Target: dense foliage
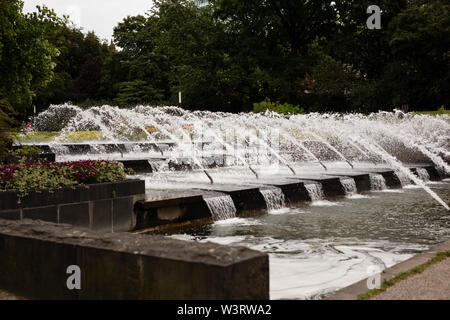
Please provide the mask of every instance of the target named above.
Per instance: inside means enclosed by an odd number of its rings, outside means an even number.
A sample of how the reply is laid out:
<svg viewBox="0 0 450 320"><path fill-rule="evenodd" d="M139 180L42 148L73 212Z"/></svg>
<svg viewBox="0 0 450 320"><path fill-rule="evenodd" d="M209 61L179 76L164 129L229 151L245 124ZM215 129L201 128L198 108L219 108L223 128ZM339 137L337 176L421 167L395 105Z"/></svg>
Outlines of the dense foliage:
<svg viewBox="0 0 450 320"><path fill-rule="evenodd" d="M31 190L55 189L63 187L70 187L82 184L88 184L106 182L111 182L125 180L126 176L123 170L116 162L102 161L79 161L77 162L58 163L48 162L36 163L34 162L22 163L15 165L0 165L0 190L17 190L21 196L25 195Z"/></svg>
<svg viewBox="0 0 450 320"><path fill-rule="evenodd" d="M12 143L12 127L15 125L16 121L14 120L15 112L13 108L10 104L7 99L0 99L0 159L4 157L8 152L11 147Z"/></svg>
<svg viewBox="0 0 450 320"><path fill-rule="evenodd" d="M287 103L273 102L268 98L265 99L265 100L259 103L254 103L253 105L253 109L252 111L256 113L262 113L268 110L269 111L278 112L276 113L288 115L291 114L299 114L304 113L304 109L302 108L298 105L295 106L291 104Z"/></svg>
<svg viewBox="0 0 450 320"><path fill-rule="evenodd" d="M450 96L450 0L427 1L423 0L377 1L382 10L382 30L370 30L366 27L368 0L309 1L305 0L264 1L260 0L210 0L208 6L198 6L191 0L156 0L149 12L125 18L114 30L114 45L102 41L93 33L86 34L69 23L67 17L60 18L50 9L43 7L33 14L23 14L21 0L0 1L0 26L2 33L0 40L0 99L7 99L24 119L33 104L40 110L54 104L70 101L85 106L107 103L126 107L138 104L178 104L178 92L182 91L182 107L236 112L252 110L256 102L259 109L270 101L277 101L278 105L291 105L307 111L375 111L380 109L405 108L420 110L435 110L442 105L448 108Z"/></svg>
<svg viewBox="0 0 450 320"><path fill-rule="evenodd" d="M53 77L53 70L56 65L56 58L58 54L58 50L49 43L44 25L47 23L62 23L52 10L42 10L38 13L26 15L22 13L23 2L19 1L0 1L0 28L1 32L0 43L0 99L6 99L14 106L17 111L26 112L27 107L31 105L32 101L36 96L36 92L44 88L49 84Z"/></svg>

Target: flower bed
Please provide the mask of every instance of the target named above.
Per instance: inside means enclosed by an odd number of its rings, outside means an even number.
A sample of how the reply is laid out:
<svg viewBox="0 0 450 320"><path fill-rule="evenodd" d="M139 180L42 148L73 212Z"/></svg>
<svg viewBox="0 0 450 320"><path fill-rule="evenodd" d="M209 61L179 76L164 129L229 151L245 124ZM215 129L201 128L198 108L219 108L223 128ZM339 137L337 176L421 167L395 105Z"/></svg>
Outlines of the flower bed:
<svg viewBox="0 0 450 320"><path fill-rule="evenodd" d="M11 190L16 190L21 198L30 192L28 191L47 189L56 189L86 184L121 181L126 179L126 175L122 168L117 162L103 161L80 161L76 162L63 162L59 163L51 162L25 162L17 164L0 166L0 191Z"/></svg>
<svg viewBox="0 0 450 320"><path fill-rule="evenodd" d="M134 228L136 220L134 210L136 202L145 199L145 180L127 180L124 170L117 162L101 161L80 161L78 162L54 163L49 162L35 163L21 163L17 165L6 165L0 166L0 219L14 220L31 219L41 220L59 223L65 223L80 227L84 227L96 230L114 231L128 231Z"/></svg>

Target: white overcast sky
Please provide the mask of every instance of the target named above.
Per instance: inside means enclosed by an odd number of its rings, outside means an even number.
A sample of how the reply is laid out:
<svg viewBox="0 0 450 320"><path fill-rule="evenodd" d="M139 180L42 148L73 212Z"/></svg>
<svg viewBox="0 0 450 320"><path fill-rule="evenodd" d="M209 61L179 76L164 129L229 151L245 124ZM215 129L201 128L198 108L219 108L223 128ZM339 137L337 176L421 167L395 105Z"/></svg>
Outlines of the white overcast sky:
<svg viewBox="0 0 450 320"><path fill-rule="evenodd" d="M113 28L126 17L130 15L145 14L152 6L152 0L24 0L24 12L29 12L36 11L36 5L41 5L45 4L48 8L53 8L58 15L69 14L73 22L80 27L82 27L84 32L93 31L102 39L107 39L108 41L112 39Z"/></svg>

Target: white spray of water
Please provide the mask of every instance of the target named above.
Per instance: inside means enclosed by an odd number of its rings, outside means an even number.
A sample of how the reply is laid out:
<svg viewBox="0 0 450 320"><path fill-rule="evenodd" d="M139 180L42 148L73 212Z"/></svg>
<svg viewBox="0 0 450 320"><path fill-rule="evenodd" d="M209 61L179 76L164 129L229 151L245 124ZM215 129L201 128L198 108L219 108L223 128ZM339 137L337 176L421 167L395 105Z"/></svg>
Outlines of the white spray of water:
<svg viewBox="0 0 450 320"><path fill-rule="evenodd" d="M422 188L448 211L450 211L450 207L430 188L420 179L413 174L410 170L404 166L394 157L389 154L379 146L374 143L370 145L373 152L377 153L385 159L388 163L402 175L406 176L414 183Z"/></svg>
<svg viewBox="0 0 450 320"><path fill-rule="evenodd" d="M368 115L358 114L325 114L313 113L288 117L270 112L262 114L247 113L235 114L220 112L198 111L191 112L177 107L159 107L141 106L131 109L123 109L109 106L95 107L85 110L70 105L53 106L38 116L35 123L40 127L51 122L55 115L61 117L66 114L69 119L68 124L62 131L62 136L75 131L102 131L102 142L119 145L122 141L135 142L140 141L158 144L170 143L170 149L164 152L164 156L170 159L182 156L191 158L199 168L203 168L203 156L222 154L227 163L243 164L251 168L251 155L255 145L262 147L263 151L258 150L258 163L263 171L274 162L273 156L279 161L289 167L294 174L298 169L293 167L300 161L317 161L325 168L324 161L335 161L332 154L323 150L324 145L351 165L356 165L362 155L365 160L387 163L390 167L420 186L442 205L448 209L446 204L402 163L399 159L408 162L416 162L428 159L448 173L450 168L443 158L449 155L450 143L450 119L448 115L432 116L395 112L381 112ZM57 153L67 152L58 146L71 141L60 138L50 143ZM270 141L266 141L264 137L271 137L275 131L279 136L279 144L275 145ZM198 148L199 139L202 147ZM202 141L209 141L205 146Z"/></svg>

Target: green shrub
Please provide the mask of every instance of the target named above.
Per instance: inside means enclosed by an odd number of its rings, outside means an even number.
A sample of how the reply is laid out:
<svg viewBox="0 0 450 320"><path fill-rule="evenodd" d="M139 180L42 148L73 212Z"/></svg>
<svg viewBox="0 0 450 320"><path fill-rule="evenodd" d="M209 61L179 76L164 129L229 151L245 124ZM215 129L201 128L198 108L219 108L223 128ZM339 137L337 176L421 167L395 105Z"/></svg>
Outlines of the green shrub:
<svg viewBox="0 0 450 320"><path fill-rule="evenodd" d="M439 109L438 107L437 113L440 114L446 114L447 112L447 111L444 106L443 104Z"/></svg>
<svg viewBox="0 0 450 320"><path fill-rule="evenodd" d="M34 145L24 145L19 148L11 152L11 154L17 155L30 154L39 154L40 152L40 148Z"/></svg>
<svg viewBox="0 0 450 320"><path fill-rule="evenodd" d="M0 99L0 159L2 159L9 151L12 145L13 139L13 126L17 124L14 118L15 112L8 100L4 99Z"/></svg>
<svg viewBox="0 0 450 320"><path fill-rule="evenodd" d="M258 103L254 103L252 112L257 113L266 112L267 110L276 112L280 114L300 114L304 113L304 109L302 108L298 105L295 106L291 104L287 103L282 104L279 102L273 102L268 98L267 98L263 101Z"/></svg>
<svg viewBox="0 0 450 320"><path fill-rule="evenodd" d="M16 165L6 165L0 166L0 191L11 190L17 190L20 199L27 195L29 191L36 190L44 190L42 189L52 190L64 187L71 187L79 185L107 182L121 181L127 179L123 169L117 162L103 161L78 161L76 162L55 163L49 162L38 162L34 163L22 162Z"/></svg>

